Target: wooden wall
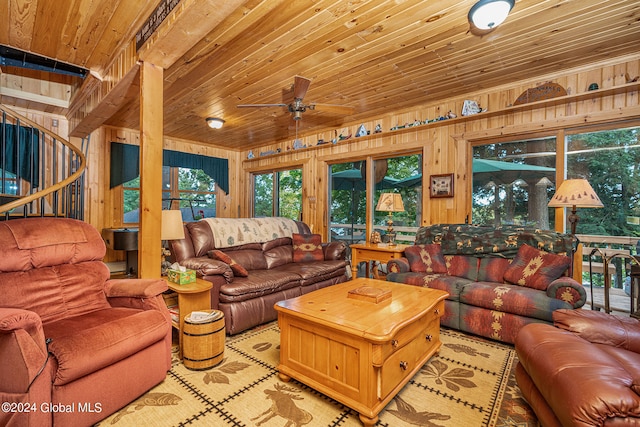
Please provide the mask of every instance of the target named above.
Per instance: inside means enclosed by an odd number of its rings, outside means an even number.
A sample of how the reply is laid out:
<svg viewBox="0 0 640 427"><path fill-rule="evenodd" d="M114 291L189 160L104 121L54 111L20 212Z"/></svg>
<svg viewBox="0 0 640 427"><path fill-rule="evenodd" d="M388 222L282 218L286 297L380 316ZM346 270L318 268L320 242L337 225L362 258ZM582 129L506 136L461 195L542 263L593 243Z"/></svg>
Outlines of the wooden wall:
<svg viewBox="0 0 640 427"><path fill-rule="evenodd" d="M328 232L327 194L328 164L355 160L372 160L410 153L423 153L423 179L428 180L429 175L455 173L455 193L453 198L428 198L428 182L423 183L425 195L422 199L423 224L463 222L471 217L471 148L473 144L511 140L532 136L553 135L563 140L564 132L616 122L618 126L639 125L640 109L638 97L639 83L627 84L625 75L636 76L640 74L640 56L624 60L588 69L578 69L561 76L545 76L513 86L493 88L485 92L469 94L465 97L412 110L397 112L362 123L354 123L337 130L338 134L354 134L361 124L372 131L378 123L382 125L383 133L340 141L336 144L316 145L318 140L330 141L335 135L333 130L301 138L306 148L292 150L293 140L252 151L256 158L248 159L248 151L242 152L243 181L250 182L252 173L296 167L303 168L303 219L326 237ZM523 92L548 81L558 83L567 90L568 96L517 106L511 105ZM406 129L390 131L395 126L445 115L451 110L457 114L457 118ZM465 99L474 100L489 111L475 116L462 117L460 113ZM251 195L249 186L243 186L241 212L250 213ZM558 156L558 181L562 179L562 156ZM599 90L590 92L586 89L594 82L599 85ZM259 154L280 149L280 153L263 156Z"/></svg>
<svg viewBox="0 0 640 427"><path fill-rule="evenodd" d="M336 132L355 135L360 124L372 131L377 123L382 126L383 133L341 141L336 144L316 145L318 139L329 141L334 137L334 129L300 138L309 148L288 150L293 141L269 145L254 151L255 159L247 159L248 151L236 152L197 142L165 138L163 148L229 159L230 175L229 195L219 194L219 217L250 216L252 202L251 173L299 167L303 168L303 219L317 232L327 236L327 165L366 158L370 163L375 159L413 153L422 153L424 175L455 173L455 194L453 198L431 199L423 196L423 224L454 222L464 222L471 210L471 148L473 144L511 140L541 135L554 135L561 138L573 130L591 130L607 126L640 126L639 83L626 83L626 75L633 77L640 75L640 55L588 68L577 69L559 76L544 76L515 85L493 88L484 92L470 93L465 97L410 110L393 112L383 117L374 117L365 123L350 123ZM122 227L122 193L119 188L109 189L110 141L139 145L139 131L104 126L91 133L88 156L86 220L98 229ZM515 99L526 90L548 81L556 82L567 90L567 96L520 106L511 106ZM65 117L29 110L17 111L63 137L68 137L69 124ZM391 132L393 126L446 114L450 110L458 114L458 118ZM489 111L476 116L459 117L464 99L474 100ZM261 157L259 152L281 149L279 154ZM594 82L599 84L599 91L588 92L587 87ZM70 138L79 147L80 139ZM58 127L53 126L53 119L58 120ZM422 185L428 195L428 185ZM557 165L561 174L562 164Z"/></svg>

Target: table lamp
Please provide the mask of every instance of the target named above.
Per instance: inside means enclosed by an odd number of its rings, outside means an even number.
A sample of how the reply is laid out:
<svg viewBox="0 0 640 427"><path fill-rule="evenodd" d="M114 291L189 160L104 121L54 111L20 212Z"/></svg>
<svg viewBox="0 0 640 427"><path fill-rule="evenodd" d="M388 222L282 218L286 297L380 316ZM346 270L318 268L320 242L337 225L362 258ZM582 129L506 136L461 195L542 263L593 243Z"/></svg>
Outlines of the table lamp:
<svg viewBox="0 0 640 427"><path fill-rule="evenodd" d="M401 194L395 193L382 193L377 204L376 209L378 211L388 212L388 217L387 222L388 226L387 230L388 242L391 247L396 245L395 239L396 235L393 229L393 220L392 216L393 212L401 212L405 211L402 199Z"/></svg>
<svg viewBox="0 0 640 427"><path fill-rule="evenodd" d="M550 207L571 207L572 209L568 219L571 225L571 234L576 235L576 225L579 220L577 213L577 208L602 208L603 205L596 193L586 179L567 179L561 183L548 205Z"/></svg>
<svg viewBox="0 0 640 427"><path fill-rule="evenodd" d="M182 218L182 212L179 210L162 210L161 229L161 240L164 241L177 240L184 239L185 237ZM166 260L166 256L172 255L169 249L163 246L162 251L162 274L165 274L167 267L171 264Z"/></svg>

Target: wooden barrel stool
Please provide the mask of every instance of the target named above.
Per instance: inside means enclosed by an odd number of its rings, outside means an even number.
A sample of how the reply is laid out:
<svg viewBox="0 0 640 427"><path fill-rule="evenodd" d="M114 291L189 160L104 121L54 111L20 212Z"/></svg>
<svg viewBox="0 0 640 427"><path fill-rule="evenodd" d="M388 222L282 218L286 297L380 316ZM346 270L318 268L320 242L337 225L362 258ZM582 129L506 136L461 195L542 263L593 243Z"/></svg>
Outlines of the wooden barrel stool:
<svg viewBox="0 0 640 427"><path fill-rule="evenodd" d="M183 363L186 368L193 370L204 370L209 369L220 363L224 357L225 335L225 327L224 314L218 310L203 310L213 316L202 321L195 320L191 318L191 313L185 316L183 331Z"/></svg>

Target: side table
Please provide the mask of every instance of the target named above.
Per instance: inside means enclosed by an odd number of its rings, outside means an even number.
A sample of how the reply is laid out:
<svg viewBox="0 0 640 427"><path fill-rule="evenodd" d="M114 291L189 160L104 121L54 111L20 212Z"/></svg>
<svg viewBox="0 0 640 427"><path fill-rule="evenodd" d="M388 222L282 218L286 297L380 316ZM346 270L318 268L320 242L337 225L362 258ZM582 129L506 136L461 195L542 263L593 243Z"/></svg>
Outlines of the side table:
<svg viewBox="0 0 640 427"><path fill-rule="evenodd" d="M182 359L184 321L184 317L188 314L194 311L210 310L211 306L211 300L210 291L212 287L212 283L204 279L196 278L195 283L181 285L167 281L169 289L177 293L178 297L178 305L179 311L178 322L172 322L173 327L177 329L179 333L179 358Z"/></svg>
<svg viewBox="0 0 640 427"><path fill-rule="evenodd" d="M378 261L382 263L385 263L392 259L401 258L405 249L409 245L404 245L400 244L392 246L385 244L376 244L367 243L363 244L354 244L350 245L351 251L351 258L352 279L357 278L357 274L358 264L363 261ZM373 278L377 279L379 278L377 266L372 267ZM367 268L366 277L369 277L369 268Z"/></svg>

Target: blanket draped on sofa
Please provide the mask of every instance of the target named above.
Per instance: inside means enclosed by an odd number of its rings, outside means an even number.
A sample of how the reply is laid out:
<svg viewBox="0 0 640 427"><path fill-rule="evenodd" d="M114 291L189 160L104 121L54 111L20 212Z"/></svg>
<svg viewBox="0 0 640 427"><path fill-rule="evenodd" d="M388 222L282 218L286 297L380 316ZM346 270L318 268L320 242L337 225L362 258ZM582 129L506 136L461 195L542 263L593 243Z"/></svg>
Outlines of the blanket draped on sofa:
<svg viewBox="0 0 640 427"><path fill-rule="evenodd" d="M215 248L224 248L252 243L264 243L278 238L285 237L291 238L293 234L298 232L298 226L295 221L287 218L279 217L270 217L266 218L248 218L244 219L238 218L205 218L204 221L210 226L213 234Z"/></svg>

